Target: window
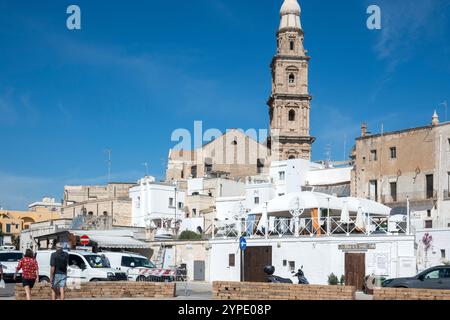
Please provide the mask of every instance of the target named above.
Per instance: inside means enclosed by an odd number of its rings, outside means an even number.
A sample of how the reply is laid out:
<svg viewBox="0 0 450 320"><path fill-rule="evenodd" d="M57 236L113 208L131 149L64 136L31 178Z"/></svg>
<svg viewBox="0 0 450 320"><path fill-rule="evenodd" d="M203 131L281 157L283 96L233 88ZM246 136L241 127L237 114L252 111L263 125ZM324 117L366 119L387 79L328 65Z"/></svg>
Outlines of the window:
<svg viewBox="0 0 450 320"><path fill-rule="evenodd" d="M289 76L289 84L294 84L295 82L295 75L291 73Z"/></svg>
<svg viewBox="0 0 450 320"><path fill-rule="evenodd" d="M434 270L426 274L424 278L427 279L439 279L440 272L438 271L440 270Z"/></svg>
<svg viewBox="0 0 450 320"><path fill-rule="evenodd" d="M290 49L292 52L295 48L295 45L294 41L290 41Z"/></svg>
<svg viewBox="0 0 450 320"><path fill-rule="evenodd" d="M431 173L431 175L426 175L426 193L427 199L430 199L434 197L434 177Z"/></svg>
<svg viewBox="0 0 450 320"><path fill-rule="evenodd" d="M378 191L377 180L371 180L369 183L369 199L375 201L377 201L378 197Z"/></svg>
<svg viewBox="0 0 450 320"><path fill-rule="evenodd" d="M429 220L425 221L425 228L428 229L432 229L433 227L433 222L432 220Z"/></svg>
<svg viewBox="0 0 450 320"><path fill-rule="evenodd" d="M370 153L370 161L377 161L377 150L371 150Z"/></svg>
<svg viewBox="0 0 450 320"><path fill-rule="evenodd" d="M183 203L182 202L178 202L178 209L182 209L183 207Z"/></svg>
<svg viewBox="0 0 450 320"><path fill-rule="evenodd" d="M191 169L191 173L192 177L195 177L193 178L197 177L197 166L192 166Z"/></svg>
<svg viewBox="0 0 450 320"><path fill-rule="evenodd" d="M237 140L234 140L232 143L232 145L237 146L238 143Z"/></svg>
<svg viewBox="0 0 450 320"><path fill-rule="evenodd" d="M446 258L446 250L445 249L441 249L441 258L444 259Z"/></svg>
<svg viewBox="0 0 450 320"><path fill-rule="evenodd" d="M6 233L10 233L11 231L11 224L6 224Z"/></svg>
<svg viewBox="0 0 450 320"><path fill-rule="evenodd" d="M141 199L139 195L137 198L136 204L136 208L140 208L140 205Z"/></svg>
<svg viewBox="0 0 450 320"><path fill-rule="evenodd" d="M194 208L195 209L192 209L193 216L196 216L197 212L198 211Z"/></svg>
<svg viewBox="0 0 450 320"><path fill-rule="evenodd" d="M289 271L291 272L295 271L295 261L289 261Z"/></svg>
<svg viewBox="0 0 450 320"><path fill-rule="evenodd" d="M279 174L279 179L280 181L284 181L285 179L285 172L284 171L280 171Z"/></svg>
<svg viewBox="0 0 450 320"><path fill-rule="evenodd" d="M86 265L82 258L76 255L70 254L69 255L69 266L74 267L76 267L80 269L84 269L86 266Z"/></svg>
<svg viewBox="0 0 450 320"><path fill-rule="evenodd" d="M287 266L287 260L283 260L283 265L284 267Z"/></svg>
<svg viewBox="0 0 450 320"><path fill-rule="evenodd" d="M255 197L254 200L254 204L259 204L259 197Z"/></svg>
<svg viewBox="0 0 450 320"><path fill-rule="evenodd" d="M390 150L390 158L393 159L397 159L397 148L395 147L391 147Z"/></svg>
<svg viewBox="0 0 450 320"><path fill-rule="evenodd" d="M428 218L432 217L431 210L427 210L427 217L430 217Z"/></svg>
<svg viewBox="0 0 450 320"><path fill-rule="evenodd" d="M235 267L235 254L229 254L229 267Z"/></svg>
<svg viewBox="0 0 450 320"><path fill-rule="evenodd" d="M290 110L289 113L289 121L295 121L296 114L295 110Z"/></svg>
<svg viewBox="0 0 450 320"><path fill-rule="evenodd" d="M393 202L397 202L397 182L391 182L390 185L390 190L391 198Z"/></svg>
<svg viewBox="0 0 450 320"><path fill-rule="evenodd" d="M174 198L169 198L169 207L173 207L174 205Z"/></svg>

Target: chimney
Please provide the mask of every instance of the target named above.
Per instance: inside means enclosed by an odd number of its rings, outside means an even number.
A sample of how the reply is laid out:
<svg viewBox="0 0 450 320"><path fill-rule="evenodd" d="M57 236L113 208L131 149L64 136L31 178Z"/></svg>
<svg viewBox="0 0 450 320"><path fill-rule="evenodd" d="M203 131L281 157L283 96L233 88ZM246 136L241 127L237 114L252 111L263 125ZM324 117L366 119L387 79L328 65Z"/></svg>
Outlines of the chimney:
<svg viewBox="0 0 450 320"><path fill-rule="evenodd" d="M365 137L367 134L367 125L364 121L361 125L361 137Z"/></svg>
<svg viewBox="0 0 450 320"><path fill-rule="evenodd" d="M439 117L435 109L433 116L432 117L432 124L433 126L437 126L439 123Z"/></svg>

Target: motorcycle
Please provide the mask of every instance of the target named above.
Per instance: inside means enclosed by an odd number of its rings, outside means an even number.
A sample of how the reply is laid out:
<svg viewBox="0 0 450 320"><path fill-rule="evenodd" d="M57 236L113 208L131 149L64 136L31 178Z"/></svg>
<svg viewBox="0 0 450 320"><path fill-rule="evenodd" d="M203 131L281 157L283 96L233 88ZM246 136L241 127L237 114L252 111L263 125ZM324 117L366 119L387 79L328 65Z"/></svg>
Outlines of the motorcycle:
<svg viewBox="0 0 450 320"><path fill-rule="evenodd" d="M268 282L271 283L280 283L293 284L292 280L284 278L274 275L275 271L275 267L273 266L267 266L264 268L264 272L267 274Z"/></svg>
<svg viewBox="0 0 450 320"><path fill-rule="evenodd" d="M268 282L271 283L280 283L293 284L293 281L290 279L284 278L274 275L275 271L275 267L273 266L266 266L263 271L267 274ZM298 281L298 284L306 285L310 284L304 275L303 269L303 265L297 272L298 273L292 272L293 273L294 273L293 277L297 277Z"/></svg>
<svg viewBox="0 0 450 320"><path fill-rule="evenodd" d="M309 282L304 275L303 268L303 266L298 270L296 274L293 276L298 278L298 284L308 285L309 283Z"/></svg>

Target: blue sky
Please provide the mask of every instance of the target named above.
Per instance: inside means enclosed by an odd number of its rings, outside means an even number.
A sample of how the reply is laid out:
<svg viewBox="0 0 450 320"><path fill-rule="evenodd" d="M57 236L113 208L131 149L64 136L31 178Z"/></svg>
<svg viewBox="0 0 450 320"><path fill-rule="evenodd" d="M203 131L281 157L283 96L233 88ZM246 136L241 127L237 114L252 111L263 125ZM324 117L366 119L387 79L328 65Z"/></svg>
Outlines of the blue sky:
<svg viewBox="0 0 450 320"><path fill-rule="evenodd" d="M163 177L172 131L177 128L192 129L194 120L202 120L204 128L268 128L267 100L271 84L269 64L274 53L281 0L162 0L104 1L98 0L54 1L0 0L0 206L11 209L25 209L28 203L47 195L61 199L64 184L101 184L107 181L106 149L112 149L112 181L135 181L145 173L144 162L149 162L149 172L159 178ZM330 148L332 160L344 159L344 140L348 153L359 131L360 122L368 121L370 131L379 131L382 124L386 130L425 125L430 122L435 108L444 119L444 109L439 103L450 98L450 0L350 0L342 1L320 0L301 0L305 45L312 59L310 66L310 90L313 97L311 120L312 134L318 138L312 149L314 160L325 158L325 150ZM71 4L80 5L82 13L82 31L69 31L66 27L66 7ZM366 10L369 4L378 4L382 11L382 31L371 31L366 28Z"/></svg>

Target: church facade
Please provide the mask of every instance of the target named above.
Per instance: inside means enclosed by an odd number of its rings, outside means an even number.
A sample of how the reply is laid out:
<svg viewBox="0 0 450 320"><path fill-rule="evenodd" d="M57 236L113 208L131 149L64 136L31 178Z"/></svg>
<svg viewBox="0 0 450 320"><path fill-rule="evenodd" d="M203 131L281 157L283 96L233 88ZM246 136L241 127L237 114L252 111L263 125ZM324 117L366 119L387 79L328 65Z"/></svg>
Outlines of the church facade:
<svg viewBox="0 0 450 320"><path fill-rule="evenodd" d="M175 181L201 177L225 175L229 178L236 179L266 173L272 161L279 161L291 159L311 159L311 147L315 139L310 134L310 117L311 99L308 88L308 67L310 58L304 47L304 34L301 23L301 8L296 0L285 0L280 11L280 24L277 34L277 51L272 61L272 91L268 101L269 113L270 137L262 143L255 140L237 130L230 130L222 136L195 150L170 150L166 174L166 181Z"/></svg>

